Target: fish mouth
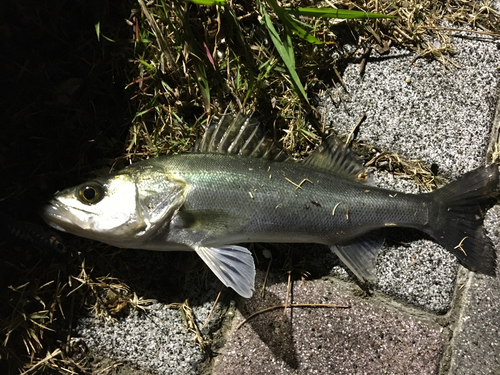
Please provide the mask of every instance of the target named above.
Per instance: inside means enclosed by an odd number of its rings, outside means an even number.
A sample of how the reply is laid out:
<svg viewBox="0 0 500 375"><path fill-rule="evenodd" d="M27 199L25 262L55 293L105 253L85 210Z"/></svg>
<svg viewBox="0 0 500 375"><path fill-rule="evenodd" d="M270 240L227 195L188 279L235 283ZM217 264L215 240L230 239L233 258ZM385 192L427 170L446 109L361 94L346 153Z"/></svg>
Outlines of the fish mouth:
<svg viewBox="0 0 500 375"><path fill-rule="evenodd" d="M52 199L51 201L40 210L39 214L48 225L60 231L67 232L74 227L74 223L67 217L72 213L66 208L66 206L56 199Z"/></svg>

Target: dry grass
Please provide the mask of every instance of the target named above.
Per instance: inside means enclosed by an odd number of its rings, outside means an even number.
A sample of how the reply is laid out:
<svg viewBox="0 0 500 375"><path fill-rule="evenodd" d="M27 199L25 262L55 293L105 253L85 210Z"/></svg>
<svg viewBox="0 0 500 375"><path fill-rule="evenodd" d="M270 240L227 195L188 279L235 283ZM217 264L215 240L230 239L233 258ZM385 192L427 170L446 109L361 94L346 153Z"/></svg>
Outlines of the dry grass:
<svg viewBox="0 0 500 375"><path fill-rule="evenodd" d="M78 374L92 372L86 354L86 348L82 349L81 345L72 338L72 324L75 312L82 307L91 311L97 319L114 320L120 313L135 309L145 310L146 306L155 301L138 297L126 284L115 278L106 276L95 277L91 276L92 270L86 264L85 258L78 256L74 249L70 249L71 255L77 258L65 264L49 259L48 266L38 263L19 273L18 278L28 280L21 285L10 285L8 295L3 291L1 299L8 302L9 316L2 315L0 326L2 341L0 349L1 359L16 363L21 372L28 374L39 373L50 369L56 372ZM90 256L92 263L108 261L100 254L94 259L95 254ZM63 341L59 348L53 348L57 340ZM110 373L115 364L108 369ZM14 371L12 367L9 372ZM63 332L67 332L65 337Z"/></svg>
<svg viewBox="0 0 500 375"><path fill-rule="evenodd" d="M429 192L434 190L439 187L443 186L446 182L444 179L438 176L432 171L430 166L426 165L423 161L419 160L406 159L397 154L384 151L363 141L354 141L352 148L364 158L366 167L374 167L378 170L383 170L395 175L412 180L421 190Z"/></svg>
<svg viewBox="0 0 500 375"><path fill-rule="evenodd" d="M194 334L193 340L204 352L209 353L211 348L209 347L210 341L203 338L197 323L193 312L187 299L182 303L172 303L166 306L167 308L176 309L178 310L187 329Z"/></svg>

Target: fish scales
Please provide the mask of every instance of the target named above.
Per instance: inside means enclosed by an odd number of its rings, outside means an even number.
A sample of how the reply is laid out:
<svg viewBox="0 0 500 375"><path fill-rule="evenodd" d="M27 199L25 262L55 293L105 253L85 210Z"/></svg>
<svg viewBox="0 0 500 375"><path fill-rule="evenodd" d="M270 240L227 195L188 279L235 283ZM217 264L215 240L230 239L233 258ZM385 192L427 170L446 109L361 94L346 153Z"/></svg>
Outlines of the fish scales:
<svg viewBox="0 0 500 375"><path fill-rule="evenodd" d="M431 193L414 195L378 188L365 183L368 175L357 157L335 137L328 138L303 162L293 162L279 149L257 121L242 115L225 115L212 121L193 153L160 157L136 163L112 175L98 178L59 192L42 211L42 216L54 228L121 247L166 251L179 250L194 250L223 283L244 297L250 297L254 289L255 267L252 255L241 243L256 242L297 242L326 244L362 282L374 280L376 259L384 241L373 230L389 226L411 227L423 231L456 256L460 263L474 271L494 276L496 269L496 253L491 241L484 233L483 222L485 210L497 201L499 174L497 165L486 165L466 174L459 179Z"/></svg>
<svg viewBox="0 0 500 375"><path fill-rule="evenodd" d="M425 195L411 195L367 186L323 171L313 170L305 165L277 162L235 155L213 154L186 154L150 160L154 168L164 168L187 182L188 188L185 203L178 213L180 222L185 215L194 218L198 224L195 230L206 230L209 236L203 244L214 246L221 246L228 243L255 242L311 242L332 245L349 240L372 229L383 227L387 224L409 226L421 229L427 224L431 199ZM212 226L211 221L215 215L224 215L225 226ZM299 188L285 179L298 183L307 178L310 182L305 183ZM165 235L173 240L178 232L172 231ZM186 224L181 222L178 227L186 228Z"/></svg>

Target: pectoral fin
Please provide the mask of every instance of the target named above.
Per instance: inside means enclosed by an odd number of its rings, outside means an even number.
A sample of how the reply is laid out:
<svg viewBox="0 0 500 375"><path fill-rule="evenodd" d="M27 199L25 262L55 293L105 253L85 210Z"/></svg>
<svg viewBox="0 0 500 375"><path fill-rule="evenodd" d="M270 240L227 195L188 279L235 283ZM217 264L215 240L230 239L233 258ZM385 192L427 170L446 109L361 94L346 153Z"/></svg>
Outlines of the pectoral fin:
<svg viewBox="0 0 500 375"><path fill-rule="evenodd" d="M384 242L384 238L378 238L371 236L364 236L351 243L340 245L333 245L329 247L353 273L363 282L369 281L371 282L375 281L376 261L378 254Z"/></svg>
<svg viewBox="0 0 500 375"><path fill-rule="evenodd" d="M198 247L195 249L198 254L221 281L225 285L234 289L237 293L243 297L248 298L252 296L254 288L255 272L255 267L252 255L249 250L244 247L233 245L218 248L208 247Z"/></svg>

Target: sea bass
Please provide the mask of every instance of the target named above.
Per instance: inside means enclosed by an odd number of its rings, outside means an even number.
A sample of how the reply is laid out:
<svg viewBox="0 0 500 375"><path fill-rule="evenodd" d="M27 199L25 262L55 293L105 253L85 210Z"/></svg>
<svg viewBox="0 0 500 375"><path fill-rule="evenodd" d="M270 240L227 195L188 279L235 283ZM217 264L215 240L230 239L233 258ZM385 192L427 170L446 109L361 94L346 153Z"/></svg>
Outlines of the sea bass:
<svg viewBox="0 0 500 375"><path fill-rule="evenodd" d="M252 254L239 244L252 242L313 243L326 244L363 281L373 279L377 254L383 242L371 233L376 229L391 226L415 228L429 235L458 258L461 263L471 270L490 275L495 275L496 263L495 249L483 230L484 209L495 202L499 177L498 167L494 164L481 167L442 188L430 193L409 194L368 186L364 181L368 178L359 159L335 137L328 138L306 159L300 162L290 161L285 153L279 150L257 121L247 116L226 114L210 123L203 137L192 153L155 158L135 163L112 175L92 180L58 193L43 210L42 217L54 228L119 247L154 250L191 250L196 252L223 283L244 297L250 298L254 289L255 268Z"/></svg>

